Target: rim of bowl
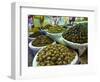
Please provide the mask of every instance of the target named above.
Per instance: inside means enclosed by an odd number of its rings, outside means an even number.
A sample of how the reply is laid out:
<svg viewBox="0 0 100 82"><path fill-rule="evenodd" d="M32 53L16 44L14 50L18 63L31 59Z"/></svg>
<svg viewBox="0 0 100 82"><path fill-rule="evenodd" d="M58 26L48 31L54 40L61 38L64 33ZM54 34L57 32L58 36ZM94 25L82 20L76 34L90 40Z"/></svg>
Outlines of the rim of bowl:
<svg viewBox="0 0 100 82"><path fill-rule="evenodd" d="M57 35L62 34L63 34L63 32L57 33L53 33L47 32L47 34Z"/></svg>
<svg viewBox="0 0 100 82"><path fill-rule="evenodd" d="M32 40L37 39L35 38L27 37Z"/></svg>

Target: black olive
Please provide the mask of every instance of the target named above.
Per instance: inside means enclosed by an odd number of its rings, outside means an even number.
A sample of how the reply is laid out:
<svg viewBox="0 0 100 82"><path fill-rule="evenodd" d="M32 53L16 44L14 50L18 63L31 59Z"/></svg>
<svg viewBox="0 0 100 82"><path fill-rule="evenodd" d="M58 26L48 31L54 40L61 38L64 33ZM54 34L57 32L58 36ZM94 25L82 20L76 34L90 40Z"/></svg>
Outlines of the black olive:
<svg viewBox="0 0 100 82"><path fill-rule="evenodd" d="M87 43L87 38L86 38L88 35L87 31L88 32L87 26L88 28L87 23L81 23L83 24L78 24L72 28L71 27L68 31L67 29L67 32L63 33L63 37L67 40L77 43ZM83 37L84 37L84 38L83 39Z"/></svg>

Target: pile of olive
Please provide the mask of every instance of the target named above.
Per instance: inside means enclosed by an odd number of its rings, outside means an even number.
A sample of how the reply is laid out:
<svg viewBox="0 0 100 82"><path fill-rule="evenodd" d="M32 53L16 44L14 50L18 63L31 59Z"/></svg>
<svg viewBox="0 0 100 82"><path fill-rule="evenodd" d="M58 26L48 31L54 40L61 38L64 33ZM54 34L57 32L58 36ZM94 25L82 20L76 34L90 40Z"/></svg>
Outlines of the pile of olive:
<svg viewBox="0 0 100 82"><path fill-rule="evenodd" d="M37 37L35 38L37 39L33 40L32 45L38 47L40 47L45 46L54 42L52 39L47 36L43 35L41 35Z"/></svg>
<svg viewBox="0 0 100 82"><path fill-rule="evenodd" d="M40 28L42 29L50 29L48 28L52 27L52 25L48 24L43 27Z"/></svg>
<svg viewBox="0 0 100 82"><path fill-rule="evenodd" d="M39 32L35 32L37 33L34 33L30 35L29 36L29 37L34 38L42 34Z"/></svg>
<svg viewBox="0 0 100 82"><path fill-rule="evenodd" d="M59 44L57 44L51 45L53 44L49 45L44 48L42 49L44 50L42 50L38 53L36 61L37 61L39 67L40 66L47 66L58 65L62 65L71 64L71 63L75 57L76 55L76 53L72 50L68 48L63 45Z"/></svg>
<svg viewBox="0 0 100 82"><path fill-rule="evenodd" d="M64 39L65 39L72 42L77 43L81 43L79 44L86 43L87 43L88 37L88 32L87 23L82 23L78 24L68 30L64 33L63 34Z"/></svg>
<svg viewBox="0 0 100 82"><path fill-rule="evenodd" d="M63 27L57 26L53 26L49 28L48 31L50 33L62 33L65 29Z"/></svg>

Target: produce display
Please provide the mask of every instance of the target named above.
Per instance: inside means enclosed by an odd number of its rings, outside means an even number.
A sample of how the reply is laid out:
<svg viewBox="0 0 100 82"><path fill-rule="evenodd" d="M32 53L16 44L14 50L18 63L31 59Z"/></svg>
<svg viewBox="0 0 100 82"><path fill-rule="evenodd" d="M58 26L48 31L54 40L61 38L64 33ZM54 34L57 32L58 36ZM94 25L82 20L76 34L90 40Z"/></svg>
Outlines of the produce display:
<svg viewBox="0 0 100 82"><path fill-rule="evenodd" d="M76 55L76 53L72 50L68 48L63 45L59 44L55 44L53 45L49 45L41 51L40 51L36 60L38 62L38 66L46 66L59 65L63 65L70 64L72 62Z"/></svg>
<svg viewBox="0 0 100 82"><path fill-rule="evenodd" d="M62 65L66 65L73 64L74 61L74 64L88 64L88 51L86 51L86 53L84 53L86 49L88 50L88 17L81 17L63 16L53 16L33 15L29 15L28 18L28 35L29 33L28 40L28 66L49 66ZM78 62L75 62L76 61Z"/></svg>
<svg viewBox="0 0 100 82"><path fill-rule="evenodd" d="M69 41L76 43L78 43L82 44L83 43L87 43L88 39L88 34L87 23L81 23L79 24L78 24L68 30L64 33L63 34L63 38Z"/></svg>
<svg viewBox="0 0 100 82"><path fill-rule="evenodd" d="M37 39L33 40L32 45L38 47L45 46L54 42L52 39L47 36L43 35L41 35L37 37L35 38Z"/></svg>

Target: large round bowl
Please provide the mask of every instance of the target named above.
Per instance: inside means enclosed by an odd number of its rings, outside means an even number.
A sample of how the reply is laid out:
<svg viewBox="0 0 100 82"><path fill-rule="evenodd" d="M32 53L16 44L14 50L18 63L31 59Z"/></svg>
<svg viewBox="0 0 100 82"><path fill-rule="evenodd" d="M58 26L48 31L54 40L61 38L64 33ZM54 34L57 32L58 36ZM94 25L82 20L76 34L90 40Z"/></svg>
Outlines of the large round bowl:
<svg viewBox="0 0 100 82"><path fill-rule="evenodd" d="M32 42L35 40L31 41L29 44L29 48L33 51L33 54L35 54L41 49L44 47L47 47L45 46L37 47L32 45ZM53 44L57 43L55 42L51 43Z"/></svg>
<svg viewBox="0 0 100 82"><path fill-rule="evenodd" d="M46 48L44 47L38 51L33 60L32 66L35 67L37 67L38 62L36 60L39 53L39 52L43 50L43 48ZM77 63L79 60L77 52L74 51L74 52L76 55L72 62L70 63L72 65L77 64ZM68 65L69 65L69 64L65 64Z"/></svg>
<svg viewBox="0 0 100 82"><path fill-rule="evenodd" d="M72 42L67 40L62 37L59 39L61 39L63 44L70 47L74 49L77 49L79 53L79 56L81 56L84 52L88 46L88 43L82 43L84 44L76 43Z"/></svg>

